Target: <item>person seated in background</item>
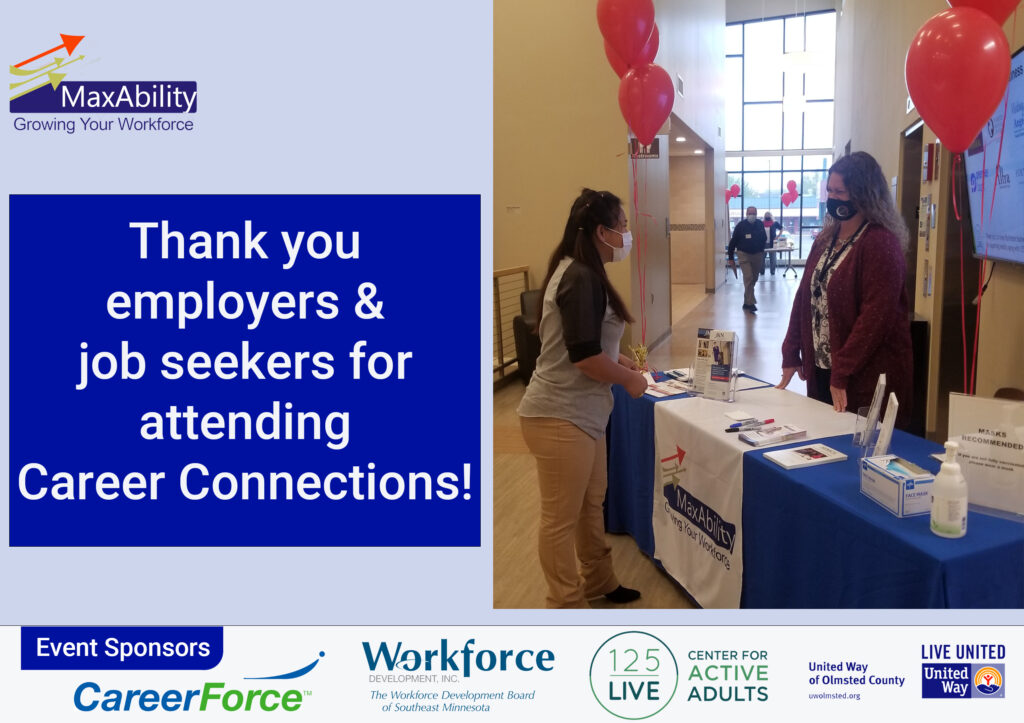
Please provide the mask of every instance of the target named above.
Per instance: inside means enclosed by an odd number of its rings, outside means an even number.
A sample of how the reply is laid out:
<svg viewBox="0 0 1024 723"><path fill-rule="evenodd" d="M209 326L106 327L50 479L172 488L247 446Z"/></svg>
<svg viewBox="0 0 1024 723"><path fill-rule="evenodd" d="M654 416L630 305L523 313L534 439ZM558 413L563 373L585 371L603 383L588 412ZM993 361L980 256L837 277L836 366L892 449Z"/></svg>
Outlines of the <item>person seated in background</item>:
<svg viewBox="0 0 1024 723"><path fill-rule="evenodd" d="M763 223L766 230L767 236L767 244L766 248L774 248L775 241L785 235L781 224L773 219L771 212L765 211ZM777 260L777 254L766 252L771 275L775 275ZM761 275L764 275L764 266L762 266Z"/></svg>
<svg viewBox="0 0 1024 723"><path fill-rule="evenodd" d="M788 331L782 346L782 378L777 388L785 388L795 373L806 380L808 396L832 405L837 412L869 406L880 373L886 373L886 392L894 391L899 404L896 426L906 429L911 416L913 360L905 276L905 249L908 242L907 226L894 206L887 181L876 159L863 151L840 158L829 170L827 184L827 218L807 256L805 270L794 299Z"/></svg>

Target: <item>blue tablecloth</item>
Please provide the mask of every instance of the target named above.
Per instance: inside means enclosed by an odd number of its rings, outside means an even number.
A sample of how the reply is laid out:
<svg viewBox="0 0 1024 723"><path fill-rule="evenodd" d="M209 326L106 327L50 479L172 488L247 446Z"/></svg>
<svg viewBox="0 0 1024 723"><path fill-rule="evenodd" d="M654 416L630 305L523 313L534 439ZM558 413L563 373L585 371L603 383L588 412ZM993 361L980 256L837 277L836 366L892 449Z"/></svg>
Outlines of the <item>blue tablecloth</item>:
<svg viewBox="0 0 1024 723"><path fill-rule="evenodd" d="M632 399L622 387L613 384L614 408L609 421L607 436L608 458L608 487L606 499L606 528L609 532L630 534L645 554L654 557L654 537L652 523L654 480L654 405L657 401L646 397ZM670 398L685 398L686 394Z"/></svg>
<svg viewBox="0 0 1024 723"><path fill-rule="evenodd" d="M763 450L744 454L744 578L741 606L765 608L1024 608L1024 524L969 511L966 537L946 540L930 532L928 515L900 519L859 491L860 472L850 435L817 440L850 455L847 461L788 471L763 458ZM928 455L942 450L939 445L896 430L890 450L935 473L940 463Z"/></svg>
<svg viewBox="0 0 1024 723"><path fill-rule="evenodd" d="M763 458L763 450L744 453L743 532L744 579L741 606L763 608L1024 608L1024 524L970 511L967 536L953 541L930 533L928 515L899 519L859 491L859 468L849 435L816 440L849 454L848 461L788 471ZM607 530L631 535L643 552L653 557L654 406L658 401L647 398L633 400L621 388L612 386L616 404L608 426L608 459ZM891 450L933 472L939 463L927 455L941 450L941 446L896 430Z"/></svg>

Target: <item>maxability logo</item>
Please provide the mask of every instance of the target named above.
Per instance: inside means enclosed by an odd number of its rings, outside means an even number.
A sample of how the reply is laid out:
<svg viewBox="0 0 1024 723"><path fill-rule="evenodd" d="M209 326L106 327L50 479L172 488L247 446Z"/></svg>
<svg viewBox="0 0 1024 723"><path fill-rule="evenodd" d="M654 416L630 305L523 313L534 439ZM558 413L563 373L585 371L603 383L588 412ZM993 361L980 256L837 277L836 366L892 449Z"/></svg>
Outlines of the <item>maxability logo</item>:
<svg viewBox="0 0 1024 723"><path fill-rule="evenodd" d="M282 688L273 683L265 684L253 684L230 689L225 682L214 681L206 682L199 688L188 689L166 688L162 690L142 689L104 688L96 682L86 680L75 689L73 700L76 709L83 712L104 711L109 712L142 711L189 712L228 711L294 712L299 710L306 698L313 692L305 688ZM311 672L325 655L322 650L312 663L291 672L276 675L242 678L249 681L268 681L291 680L302 677Z"/></svg>
<svg viewBox="0 0 1024 723"><path fill-rule="evenodd" d="M68 73L82 67L70 68L85 59L84 53L74 54L86 37L61 34L61 44L43 51L10 66L10 112L19 114L58 113L115 113L192 114L196 112L198 101L197 82L191 81L67 81Z"/></svg>

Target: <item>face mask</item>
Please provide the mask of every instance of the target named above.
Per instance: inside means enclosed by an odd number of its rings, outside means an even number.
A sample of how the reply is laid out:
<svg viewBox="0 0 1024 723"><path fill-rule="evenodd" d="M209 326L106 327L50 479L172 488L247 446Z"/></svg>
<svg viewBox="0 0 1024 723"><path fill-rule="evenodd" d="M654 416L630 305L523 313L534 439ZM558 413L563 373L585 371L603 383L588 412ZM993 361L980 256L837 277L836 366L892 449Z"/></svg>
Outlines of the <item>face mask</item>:
<svg viewBox="0 0 1024 723"><path fill-rule="evenodd" d="M628 257L632 244L632 236L630 230L622 233L610 228L605 227L610 231L621 234L623 244L621 248L612 246L603 241L601 242L613 250L612 261L615 262L621 261Z"/></svg>
<svg viewBox="0 0 1024 723"><path fill-rule="evenodd" d="M859 211L851 201L843 201L838 199L830 198L827 201L827 212L836 219L840 221L844 221L854 216Z"/></svg>
<svg viewBox="0 0 1024 723"><path fill-rule="evenodd" d="M755 223L757 219L756 215L752 214L748 214L745 219L750 223Z"/></svg>

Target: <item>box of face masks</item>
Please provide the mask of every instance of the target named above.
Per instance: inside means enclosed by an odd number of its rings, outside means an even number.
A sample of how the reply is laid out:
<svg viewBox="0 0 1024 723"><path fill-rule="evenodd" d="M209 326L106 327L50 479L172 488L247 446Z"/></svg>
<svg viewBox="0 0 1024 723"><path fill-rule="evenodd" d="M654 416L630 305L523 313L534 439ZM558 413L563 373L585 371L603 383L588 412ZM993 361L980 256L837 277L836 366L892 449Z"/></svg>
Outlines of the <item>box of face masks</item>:
<svg viewBox="0 0 1024 723"><path fill-rule="evenodd" d="M861 492L875 501L900 518L930 513L932 485L934 481L934 474L910 462L895 455L874 456L861 459Z"/></svg>

